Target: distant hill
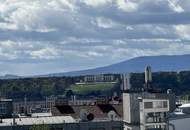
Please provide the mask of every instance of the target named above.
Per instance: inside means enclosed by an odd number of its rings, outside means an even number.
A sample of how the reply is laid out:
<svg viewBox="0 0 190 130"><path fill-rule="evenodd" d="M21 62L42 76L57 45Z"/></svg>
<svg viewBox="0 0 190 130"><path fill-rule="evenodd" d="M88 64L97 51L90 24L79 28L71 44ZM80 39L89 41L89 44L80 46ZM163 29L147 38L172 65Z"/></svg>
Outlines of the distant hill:
<svg viewBox="0 0 190 130"><path fill-rule="evenodd" d="M22 78L22 77L15 75L7 74L3 76L0 76L0 79L17 79Z"/></svg>
<svg viewBox="0 0 190 130"><path fill-rule="evenodd" d="M85 75L94 74L111 73L117 73L136 72L143 72L145 67L149 64L152 68L154 72L165 71L179 71L190 70L190 55L174 55L170 56L166 55L161 55L163 56L149 56L139 57L128 60L115 64L103 67L92 69L87 70L77 71L62 73L57 73L49 75L50 76L74 76Z"/></svg>

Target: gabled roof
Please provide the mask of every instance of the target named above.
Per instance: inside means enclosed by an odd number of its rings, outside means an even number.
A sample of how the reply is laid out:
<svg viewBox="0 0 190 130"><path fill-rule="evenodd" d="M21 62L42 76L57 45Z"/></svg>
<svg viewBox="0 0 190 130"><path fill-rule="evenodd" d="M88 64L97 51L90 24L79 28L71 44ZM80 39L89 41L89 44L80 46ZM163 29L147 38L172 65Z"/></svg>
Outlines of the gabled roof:
<svg viewBox="0 0 190 130"><path fill-rule="evenodd" d="M69 115L76 119L79 119L80 117L80 111L84 109L88 112L93 114L96 120L97 119L104 118L108 118L108 112L113 111L117 114L118 118L122 118L123 113L123 109L122 104L113 105L109 104L101 104L97 105L93 105L89 106L85 105L70 105L69 107L65 105L63 105L55 106L52 111L52 113L54 116ZM67 112L70 111L70 113ZM69 108L70 110L67 109Z"/></svg>

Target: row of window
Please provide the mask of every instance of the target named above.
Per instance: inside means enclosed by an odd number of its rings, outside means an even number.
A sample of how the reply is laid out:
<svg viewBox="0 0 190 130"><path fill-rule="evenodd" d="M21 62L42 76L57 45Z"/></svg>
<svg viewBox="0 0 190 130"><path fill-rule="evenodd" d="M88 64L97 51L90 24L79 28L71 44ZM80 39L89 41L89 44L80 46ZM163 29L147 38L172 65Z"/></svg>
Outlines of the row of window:
<svg viewBox="0 0 190 130"><path fill-rule="evenodd" d="M151 102L144 102L144 109L148 109L157 108L168 108L168 102L166 101L155 101Z"/></svg>
<svg viewBox="0 0 190 130"><path fill-rule="evenodd" d="M146 130L167 130L167 129L166 125L153 125L149 126L146 126Z"/></svg>
<svg viewBox="0 0 190 130"><path fill-rule="evenodd" d="M0 103L0 115L2 115L6 113L6 104L4 103Z"/></svg>
<svg viewBox="0 0 190 130"><path fill-rule="evenodd" d="M164 112L157 112L155 113L146 113L145 115L145 119L146 123L161 123L166 122L166 113Z"/></svg>
<svg viewBox="0 0 190 130"><path fill-rule="evenodd" d="M0 108L5 108L6 106L6 104L4 103L0 103Z"/></svg>

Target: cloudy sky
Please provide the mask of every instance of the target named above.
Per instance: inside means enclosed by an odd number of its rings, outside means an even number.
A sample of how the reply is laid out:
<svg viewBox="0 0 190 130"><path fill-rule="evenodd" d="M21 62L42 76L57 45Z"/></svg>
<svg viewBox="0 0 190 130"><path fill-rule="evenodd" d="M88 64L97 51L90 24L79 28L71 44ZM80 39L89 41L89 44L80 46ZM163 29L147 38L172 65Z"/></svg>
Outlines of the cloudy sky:
<svg viewBox="0 0 190 130"><path fill-rule="evenodd" d="M107 65L140 56L155 55L162 55L185 54L190 53L190 4L189 0L0 0L0 75L8 74L27 75L45 74L55 72L63 72L90 68Z"/></svg>

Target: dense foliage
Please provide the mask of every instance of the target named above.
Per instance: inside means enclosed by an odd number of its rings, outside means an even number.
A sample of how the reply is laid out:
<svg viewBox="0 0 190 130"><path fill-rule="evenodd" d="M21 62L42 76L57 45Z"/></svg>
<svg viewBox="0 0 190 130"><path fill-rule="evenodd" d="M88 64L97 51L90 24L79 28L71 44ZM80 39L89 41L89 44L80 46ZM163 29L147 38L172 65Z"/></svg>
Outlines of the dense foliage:
<svg viewBox="0 0 190 130"><path fill-rule="evenodd" d="M28 98L37 99L41 99L47 96L57 95L61 95L65 93L65 89L69 87L74 81L73 81L74 79L70 77L58 77L56 78L52 77L50 78L32 78L20 79L0 80L0 88L1 96L8 97L6 98L23 99L26 95Z"/></svg>
<svg viewBox="0 0 190 130"><path fill-rule="evenodd" d="M161 89L166 91L168 89L172 89L176 94L177 95L181 95L190 94L190 71L185 71L183 72L178 72L180 73L174 72L161 72L153 73L153 81L152 86L155 88L161 88ZM134 73L136 74L132 74L131 83L133 87L143 87L144 83L144 74L142 73Z"/></svg>
<svg viewBox="0 0 190 130"><path fill-rule="evenodd" d="M65 95L69 97L68 95L71 95L69 90L72 90L76 95L78 90L81 90L80 91L79 95L82 91L83 96L86 93L83 93L87 91L86 96L91 96L91 95L95 96L98 95L107 94L104 90L108 88L107 86L98 86L96 85L87 87L88 90L84 90L86 87L83 87L79 86L78 88L74 88L74 83L80 81L82 77L51 77L47 78L32 78L20 79L0 80L0 95L9 98L19 99L23 99L25 95L27 98L36 99L41 99L47 96L50 96ZM166 89L170 88L178 95L190 95L190 71L185 71L187 72L178 72L180 73L172 72L165 72L153 73L153 87L156 88L161 88L164 90L168 90ZM133 73L131 79L132 88L133 87L143 87L144 83L144 74L142 73ZM118 83L114 88L110 86L111 92L112 92L120 89L120 85ZM88 91L91 90L91 92ZM101 89L99 90L96 89Z"/></svg>
<svg viewBox="0 0 190 130"><path fill-rule="evenodd" d="M49 130L51 129L47 126L49 125L42 124L44 125L34 125L29 129L32 130Z"/></svg>

